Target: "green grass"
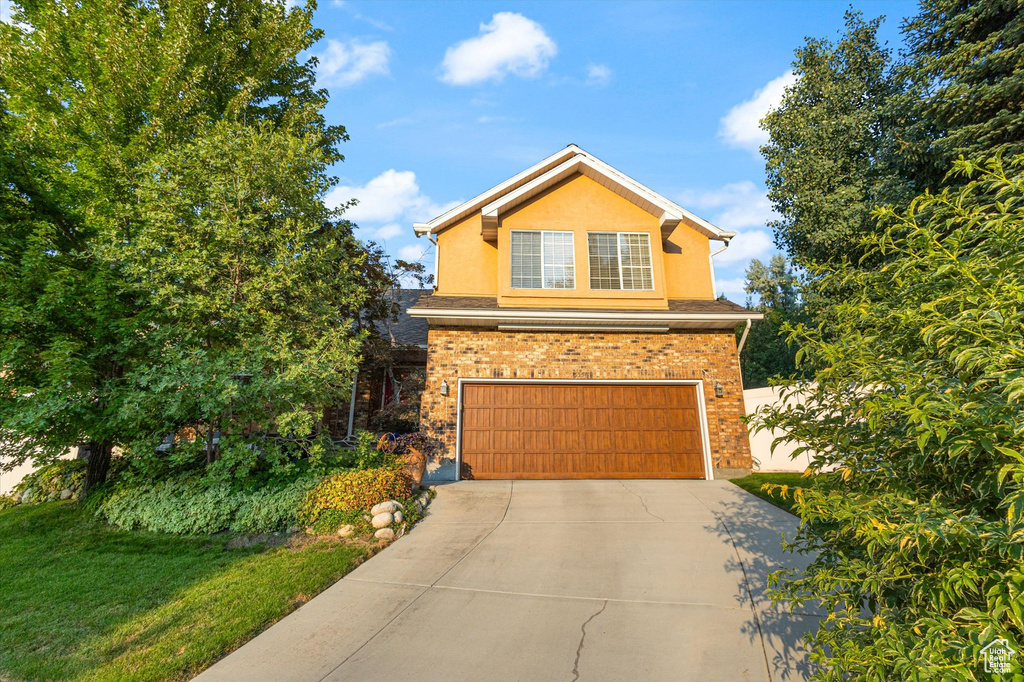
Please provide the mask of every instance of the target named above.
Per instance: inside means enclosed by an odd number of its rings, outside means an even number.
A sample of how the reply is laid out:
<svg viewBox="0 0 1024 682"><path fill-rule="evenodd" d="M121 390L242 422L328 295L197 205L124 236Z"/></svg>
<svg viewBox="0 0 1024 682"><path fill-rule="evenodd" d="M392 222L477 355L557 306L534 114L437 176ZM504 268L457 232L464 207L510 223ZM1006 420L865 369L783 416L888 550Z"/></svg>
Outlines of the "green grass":
<svg viewBox="0 0 1024 682"><path fill-rule="evenodd" d="M787 485L791 488L796 487L808 487L810 481L800 473L780 472L782 473L753 473L742 478L732 479L732 483L786 511L794 514L792 491L787 492L786 497L782 497L779 491L765 491L761 489L762 485L767 483L772 484Z"/></svg>
<svg viewBox="0 0 1024 682"><path fill-rule="evenodd" d="M55 502L0 511L0 680L186 680L338 580L371 553L367 546L322 539L301 547L227 549L225 537L188 538L152 533L118 531L71 503Z"/></svg>

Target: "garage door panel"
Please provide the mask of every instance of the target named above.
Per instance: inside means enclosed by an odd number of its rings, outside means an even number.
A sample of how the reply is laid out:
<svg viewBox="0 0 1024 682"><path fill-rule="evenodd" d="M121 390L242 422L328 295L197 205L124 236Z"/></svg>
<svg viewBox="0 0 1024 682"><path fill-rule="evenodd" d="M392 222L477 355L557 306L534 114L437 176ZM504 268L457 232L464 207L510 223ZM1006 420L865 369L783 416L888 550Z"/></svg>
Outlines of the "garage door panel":
<svg viewBox="0 0 1024 682"><path fill-rule="evenodd" d="M696 389L693 385L504 384L466 384L463 389L463 415L462 458L467 476L482 478L585 478L704 477L704 464Z"/></svg>

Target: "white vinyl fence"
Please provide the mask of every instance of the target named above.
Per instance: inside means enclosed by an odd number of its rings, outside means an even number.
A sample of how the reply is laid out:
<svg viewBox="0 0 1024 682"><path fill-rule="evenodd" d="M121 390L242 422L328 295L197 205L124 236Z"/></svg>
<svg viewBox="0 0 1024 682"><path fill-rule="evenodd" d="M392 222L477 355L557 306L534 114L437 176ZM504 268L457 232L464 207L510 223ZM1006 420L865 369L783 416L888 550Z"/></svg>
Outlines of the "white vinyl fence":
<svg viewBox="0 0 1024 682"><path fill-rule="evenodd" d="M794 458L790 456L799 445L798 443L787 443L778 445L773 454L771 448L773 440L783 434L776 430L751 433L749 437L754 471L773 472L803 472L808 466L810 459L810 453L804 452ZM751 414L763 406L770 405L792 403L795 399L791 397L788 401L781 401L778 387L764 387L766 388L747 389L743 391L744 396L745 412Z"/></svg>

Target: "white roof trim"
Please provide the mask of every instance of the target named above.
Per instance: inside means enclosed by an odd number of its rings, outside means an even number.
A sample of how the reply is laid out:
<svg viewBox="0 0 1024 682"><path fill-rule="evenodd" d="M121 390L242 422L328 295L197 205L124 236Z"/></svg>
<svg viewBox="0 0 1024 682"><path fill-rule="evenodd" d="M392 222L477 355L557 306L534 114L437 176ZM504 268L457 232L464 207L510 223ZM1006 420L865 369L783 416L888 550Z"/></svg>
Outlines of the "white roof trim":
<svg viewBox="0 0 1024 682"><path fill-rule="evenodd" d="M412 317L463 319L483 319L496 321L529 319L534 320L554 320L566 322L623 321L727 321L742 322L748 320L761 320L764 314L751 311L731 313L686 313L658 310L611 311L593 310L534 310L522 308L510 309L443 309L411 307L405 312Z"/></svg>
<svg viewBox="0 0 1024 682"><path fill-rule="evenodd" d="M671 231L683 217L681 212L668 201L639 184L616 172L605 164L584 154L577 154L554 168L513 190L502 195L481 209L485 232L497 229L499 216L515 208L549 187L577 173L581 173L609 188L659 219L660 226Z"/></svg>
<svg viewBox="0 0 1024 682"><path fill-rule="evenodd" d="M614 185L609 187L652 213L651 208L656 207L663 212L658 217L663 229L672 228L682 219L709 238L728 242L736 234L721 229L678 205L574 145L571 145L502 183L426 223L414 223L416 235L434 234L482 209L485 223L497 219L497 215L521 203L538 192L579 170L596 180L606 179Z"/></svg>

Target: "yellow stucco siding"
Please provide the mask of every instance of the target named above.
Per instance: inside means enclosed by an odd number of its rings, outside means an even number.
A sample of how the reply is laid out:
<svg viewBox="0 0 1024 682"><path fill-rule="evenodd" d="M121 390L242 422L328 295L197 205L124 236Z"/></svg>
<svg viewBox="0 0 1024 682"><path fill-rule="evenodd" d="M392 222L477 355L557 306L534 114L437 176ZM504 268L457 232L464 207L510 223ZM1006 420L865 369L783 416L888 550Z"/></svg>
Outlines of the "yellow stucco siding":
<svg viewBox="0 0 1024 682"><path fill-rule="evenodd" d="M663 254L666 277L667 296L671 299L714 299L710 261L710 240L685 224L681 222L663 244Z"/></svg>
<svg viewBox="0 0 1024 682"><path fill-rule="evenodd" d="M497 243L485 241L482 235L482 218L478 212L438 234L440 249L437 294L497 296L499 305L523 307L637 308L667 309L667 299L711 299L712 294L708 238L683 223L663 242L658 218L587 176L577 174L555 185L499 217ZM574 233L575 289L511 289L510 232L514 230L565 231ZM653 291L614 290L594 290L590 289L587 232L631 232L648 234L652 253Z"/></svg>
<svg viewBox="0 0 1024 682"><path fill-rule="evenodd" d="M477 212L440 233L437 237L440 246L439 253L438 274L436 278L437 295L458 295L497 296L497 275L498 249L495 243L484 241L481 236L481 215Z"/></svg>

